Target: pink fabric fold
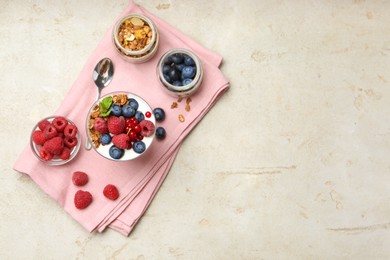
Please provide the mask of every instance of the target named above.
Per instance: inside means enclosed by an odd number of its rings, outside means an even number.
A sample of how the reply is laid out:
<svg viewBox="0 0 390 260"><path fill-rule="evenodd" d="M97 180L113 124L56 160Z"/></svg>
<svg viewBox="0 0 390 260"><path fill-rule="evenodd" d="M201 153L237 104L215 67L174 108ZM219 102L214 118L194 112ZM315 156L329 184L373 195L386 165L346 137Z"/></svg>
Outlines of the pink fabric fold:
<svg viewBox="0 0 390 260"><path fill-rule="evenodd" d="M119 15L118 19L129 13L140 13L144 14L154 21L159 31L160 37L160 44L156 54L150 61L140 64L132 64L122 59L117 53L112 44L111 37L112 26L88 59L80 74L66 95L59 107L53 114L65 116L73 121L79 128L82 138L82 146L78 155L72 162L61 166L49 166L42 163L33 155L29 145L25 147L14 165L16 171L29 175L40 188L60 204L59 205L86 229L90 232L95 231L101 232L109 227L128 237L131 231L147 209L168 173L185 138L211 108L219 98L229 87L229 83L219 69L223 58L197 43L165 22L134 3L130 2L127 8ZM97 90L92 79L92 72L97 62L104 57L112 58L115 68L114 78L109 86L104 89L102 95L115 91L128 91L140 96L147 101L152 108L157 107L163 108L167 114L164 121L158 124L166 129L167 135L164 140L155 142L142 156L134 160L126 162L115 162L102 157L92 150L88 151L83 148L86 138L85 126L88 111L95 100ZM165 94L160 87L156 74L156 66L159 58L171 48L185 48L194 51L201 59L204 71L203 82L198 92L191 96L191 111L185 111L185 100L180 103L178 109L170 109L171 103L177 100ZM87 185L81 188L92 193L94 199L91 205L85 209L81 210L76 209L73 202L75 192L80 189L72 184L71 176L74 171L84 171L91 177ZM113 184L117 186L120 192L120 197L115 201L110 201L103 196L103 187L108 184ZM185 117L185 123L178 122L178 116L181 112Z"/></svg>

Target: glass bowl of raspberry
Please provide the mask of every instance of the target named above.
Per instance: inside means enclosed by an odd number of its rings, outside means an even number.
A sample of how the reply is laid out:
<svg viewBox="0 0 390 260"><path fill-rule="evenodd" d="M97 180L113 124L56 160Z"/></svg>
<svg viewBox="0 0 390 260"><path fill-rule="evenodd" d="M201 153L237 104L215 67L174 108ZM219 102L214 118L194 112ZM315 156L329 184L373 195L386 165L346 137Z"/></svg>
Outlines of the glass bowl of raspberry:
<svg viewBox="0 0 390 260"><path fill-rule="evenodd" d="M77 126L70 120L62 116L51 116L41 119L33 128L30 139L30 144L33 154L41 161L49 165L56 166L66 164L75 158L79 151L81 141Z"/></svg>
<svg viewBox="0 0 390 260"><path fill-rule="evenodd" d="M175 48L166 52L160 59L157 65L157 76L164 91L170 95L177 97L187 97L195 93L201 85L203 78L203 70L201 62L198 56L193 52L187 49Z"/></svg>
<svg viewBox="0 0 390 260"><path fill-rule="evenodd" d="M132 160L144 154L151 145L155 137L156 121L153 111L149 104L143 99L137 95L127 92L113 92L107 94L102 97L92 105L87 116L86 125L87 137L91 143L94 150L103 157L115 161L127 161Z"/></svg>

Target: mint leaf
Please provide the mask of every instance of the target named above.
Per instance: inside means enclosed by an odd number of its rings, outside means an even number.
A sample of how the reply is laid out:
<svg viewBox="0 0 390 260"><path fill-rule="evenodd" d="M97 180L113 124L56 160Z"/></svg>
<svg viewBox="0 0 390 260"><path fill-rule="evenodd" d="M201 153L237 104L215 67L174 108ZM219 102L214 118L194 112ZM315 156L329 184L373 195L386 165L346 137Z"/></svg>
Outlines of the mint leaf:
<svg viewBox="0 0 390 260"><path fill-rule="evenodd" d="M110 115L111 111L111 109L108 110L104 112L100 111L100 116L102 117L106 117Z"/></svg>
<svg viewBox="0 0 390 260"><path fill-rule="evenodd" d="M105 98L100 102L100 108L101 112L105 113L106 112L108 111L112 103L112 98L113 97L109 96Z"/></svg>

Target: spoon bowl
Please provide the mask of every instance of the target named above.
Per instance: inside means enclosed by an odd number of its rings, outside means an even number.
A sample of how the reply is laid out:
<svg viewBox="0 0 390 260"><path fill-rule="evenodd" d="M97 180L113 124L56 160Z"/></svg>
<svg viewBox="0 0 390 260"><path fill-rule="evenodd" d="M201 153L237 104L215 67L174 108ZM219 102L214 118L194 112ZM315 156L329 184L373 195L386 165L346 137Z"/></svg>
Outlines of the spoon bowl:
<svg viewBox="0 0 390 260"><path fill-rule="evenodd" d="M98 89L98 91L96 101L100 99L101 93L103 88L109 85L113 78L114 71L114 67L112 62L110 58L104 58L98 62L93 71L93 79ZM88 138L85 145L85 149L89 150L93 147L92 146Z"/></svg>

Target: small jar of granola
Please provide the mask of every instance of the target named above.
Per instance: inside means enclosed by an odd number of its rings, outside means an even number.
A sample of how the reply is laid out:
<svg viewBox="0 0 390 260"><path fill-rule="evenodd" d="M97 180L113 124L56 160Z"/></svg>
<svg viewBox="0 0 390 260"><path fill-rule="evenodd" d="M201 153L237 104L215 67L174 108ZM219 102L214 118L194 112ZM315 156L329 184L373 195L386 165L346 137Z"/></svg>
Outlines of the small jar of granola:
<svg viewBox="0 0 390 260"><path fill-rule="evenodd" d="M159 41L159 35L156 27L152 20L141 14L129 14L118 21L114 27L112 36L114 47L125 60L135 63L139 63L144 62L153 57L157 50Z"/></svg>

